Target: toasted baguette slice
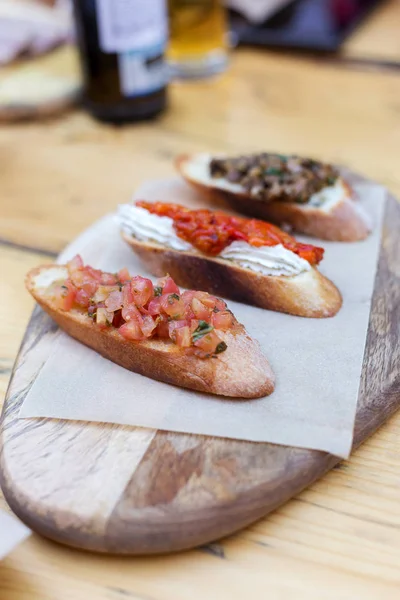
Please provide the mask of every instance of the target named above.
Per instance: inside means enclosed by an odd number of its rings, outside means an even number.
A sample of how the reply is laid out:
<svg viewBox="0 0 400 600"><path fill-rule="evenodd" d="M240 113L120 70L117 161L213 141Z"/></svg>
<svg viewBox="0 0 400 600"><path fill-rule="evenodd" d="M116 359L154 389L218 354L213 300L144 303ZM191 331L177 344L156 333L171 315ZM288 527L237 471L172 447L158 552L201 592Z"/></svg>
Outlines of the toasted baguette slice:
<svg viewBox="0 0 400 600"><path fill-rule="evenodd" d="M142 242L123 232L122 237L140 258L151 273L158 276L168 272L179 285L189 288L195 287L216 295L264 308L299 316L320 318L335 316L342 304L342 297L335 285L315 268L292 277L262 275L223 259L209 257L194 250L190 252L174 250L153 242Z"/></svg>
<svg viewBox="0 0 400 600"><path fill-rule="evenodd" d="M65 332L111 361L127 369L157 380L198 391L237 398L257 398L271 394L274 389L274 375L257 342L250 338L242 324L237 323L232 330L226 332L218 331L218 335L227 345L227 349L215 358L203 359L187 354L172 342L155 338L139 342L126 340L113 328L102 329L85 313L76 309L67 312L56 308L49 292L49 286L68 277L67 269L62 266L47 265L31 270L26 277L26 287L38 303Z"/></svg>
<svg viewBox="0 0 400 600"><path fill-rule="evenodd" d="M273 222L279 225L288 225L297 232L316 237L324 240L349 242L365 239L371 230L371 224L369 218L357 201L353 199L353 193L349 185L343 179L339 179L339 197L335 189L335 197L319 207L291 202L281 202L277 201L267 202L255 199L239 185L217 178L211 178L208 168L211 156L204 154L180 155L176 160L176 167L184 179L199 190L208 194L211 200L223 200L233 209L244 214Z"/></svg>

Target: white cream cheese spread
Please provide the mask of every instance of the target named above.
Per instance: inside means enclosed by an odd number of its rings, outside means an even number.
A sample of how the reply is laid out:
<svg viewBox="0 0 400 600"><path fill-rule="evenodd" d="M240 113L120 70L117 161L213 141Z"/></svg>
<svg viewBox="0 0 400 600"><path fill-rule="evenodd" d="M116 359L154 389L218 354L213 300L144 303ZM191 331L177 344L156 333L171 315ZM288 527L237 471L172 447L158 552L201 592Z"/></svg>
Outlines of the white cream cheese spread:
<svg viewBox="0 0 400 600"><path fill-rule="evenodd" d="M310 263L282 245L255 247L243 241L235 241L220 253L219 258L231 261L240 266L265 275L294 276L300 273L311 269Z"/></svg>
<svg viewBox="0 0 400 600"><path fill-rule="evenodd" d="M173 249L182 251L193 249L192 245L178 237L173 227L173 221L170 217L154 215L145 209L134 205L120 205L118 208L118 217L122 230L141 241L153 241Z"/></svg>
<svg viewBox="0 0 400 600"><path fill-rule="evenodd" d="M311 269L311 265L305 260L286 248L282 245L255 247L244 241L235 241L214 258L229 261L242 267L264 275L294 276ZM173 227L173 220L168 217L155 215L142 208L131 205L121 205L118 210L118 217L122 230L141 241L155 242L172 249L184 251L197 251L192 245L178 237Z"/></svg>

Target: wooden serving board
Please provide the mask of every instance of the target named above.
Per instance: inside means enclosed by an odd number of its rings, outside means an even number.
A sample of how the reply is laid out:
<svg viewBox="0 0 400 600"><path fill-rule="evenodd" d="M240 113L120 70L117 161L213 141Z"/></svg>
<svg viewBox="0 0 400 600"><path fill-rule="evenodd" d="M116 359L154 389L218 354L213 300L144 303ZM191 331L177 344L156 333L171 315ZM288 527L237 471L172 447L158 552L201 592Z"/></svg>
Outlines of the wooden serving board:
<svg viewBox="0 0 400 600"><path fill-rule="evenodd" d="M16 362L2 417L0 435L1 448L0 473L3 492L13 511L32 529L54 540L79 548L104 552L138 554L168 552L194 547L227 535L265 515L305 488L340 461L337 457L321 452L262 443L255 443L113 425L43 419L18 419L19 408L50 350L56 327L42 311L36 308L31 319ZM399 343L400 303L400 205L390 197L386 206L379 263L375 285L359 394L354 443L355 448L379 427L400 406L400 366Z"/></svg>

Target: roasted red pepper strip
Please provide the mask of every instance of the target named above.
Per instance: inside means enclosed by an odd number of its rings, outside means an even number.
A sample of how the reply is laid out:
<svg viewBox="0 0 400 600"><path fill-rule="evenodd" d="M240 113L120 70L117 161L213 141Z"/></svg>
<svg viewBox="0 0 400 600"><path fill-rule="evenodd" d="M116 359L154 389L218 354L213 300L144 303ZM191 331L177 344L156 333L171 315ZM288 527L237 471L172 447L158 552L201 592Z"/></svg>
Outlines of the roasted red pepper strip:
<svg viewBox="0 0 400 600"><path fill-rule="evenodd" d="M255 247L282 245L302 258L306 260L312 265L316 265L322 260L324 252L323 248L311 245L299 243L293 237L276 226L264 221L233 216L217 211L211 211L207 209L192 210L177 204L156 202L138 201L136 206L146 209L151 213L160 216L166 216L173 219L175 231L180 238L188 242L205 254L216 256L234 241L240 240L245 241Z"/></svg>

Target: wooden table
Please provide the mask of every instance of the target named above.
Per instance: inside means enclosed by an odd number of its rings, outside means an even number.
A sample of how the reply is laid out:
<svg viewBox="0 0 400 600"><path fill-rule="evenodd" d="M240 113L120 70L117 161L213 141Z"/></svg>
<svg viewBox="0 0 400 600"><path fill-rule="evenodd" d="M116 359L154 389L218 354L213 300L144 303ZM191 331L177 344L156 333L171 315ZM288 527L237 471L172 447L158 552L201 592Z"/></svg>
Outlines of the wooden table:
<svg viewBox="0 0 400 600"><path fill-rule="evenodd" d="M400 142L400 78L396 70L367 70L346 60L331 63L321 59L301 58L245 50L234 53L230 71L218 80L172 85L170 111L155 123L122 128L100 126L78 110L51 122L0 127L1 213L0 227L1 279L0 393L3 397L12 365L33 305L23 286L24 273L33 266L49 260L75 235L95 219L127 199L143 177L171 175L171 159L177 152L207 149L239 151L266 148L306 153L348 165L380 181L400 197L400 172L398 166ZM33 535L0 564L0 600L125 600L185 600L189 598L230 600L246 598L295 599L347 598L368 600L400 598L400 453L399 449L400 419L399 414L333 472L265 519L238 534L206 548L178 555L153 558L119 559L80 553L64 548ZM394 3L390 3L396 17L400 15ZM1 496L0 508L7 508Z"/></svg>

